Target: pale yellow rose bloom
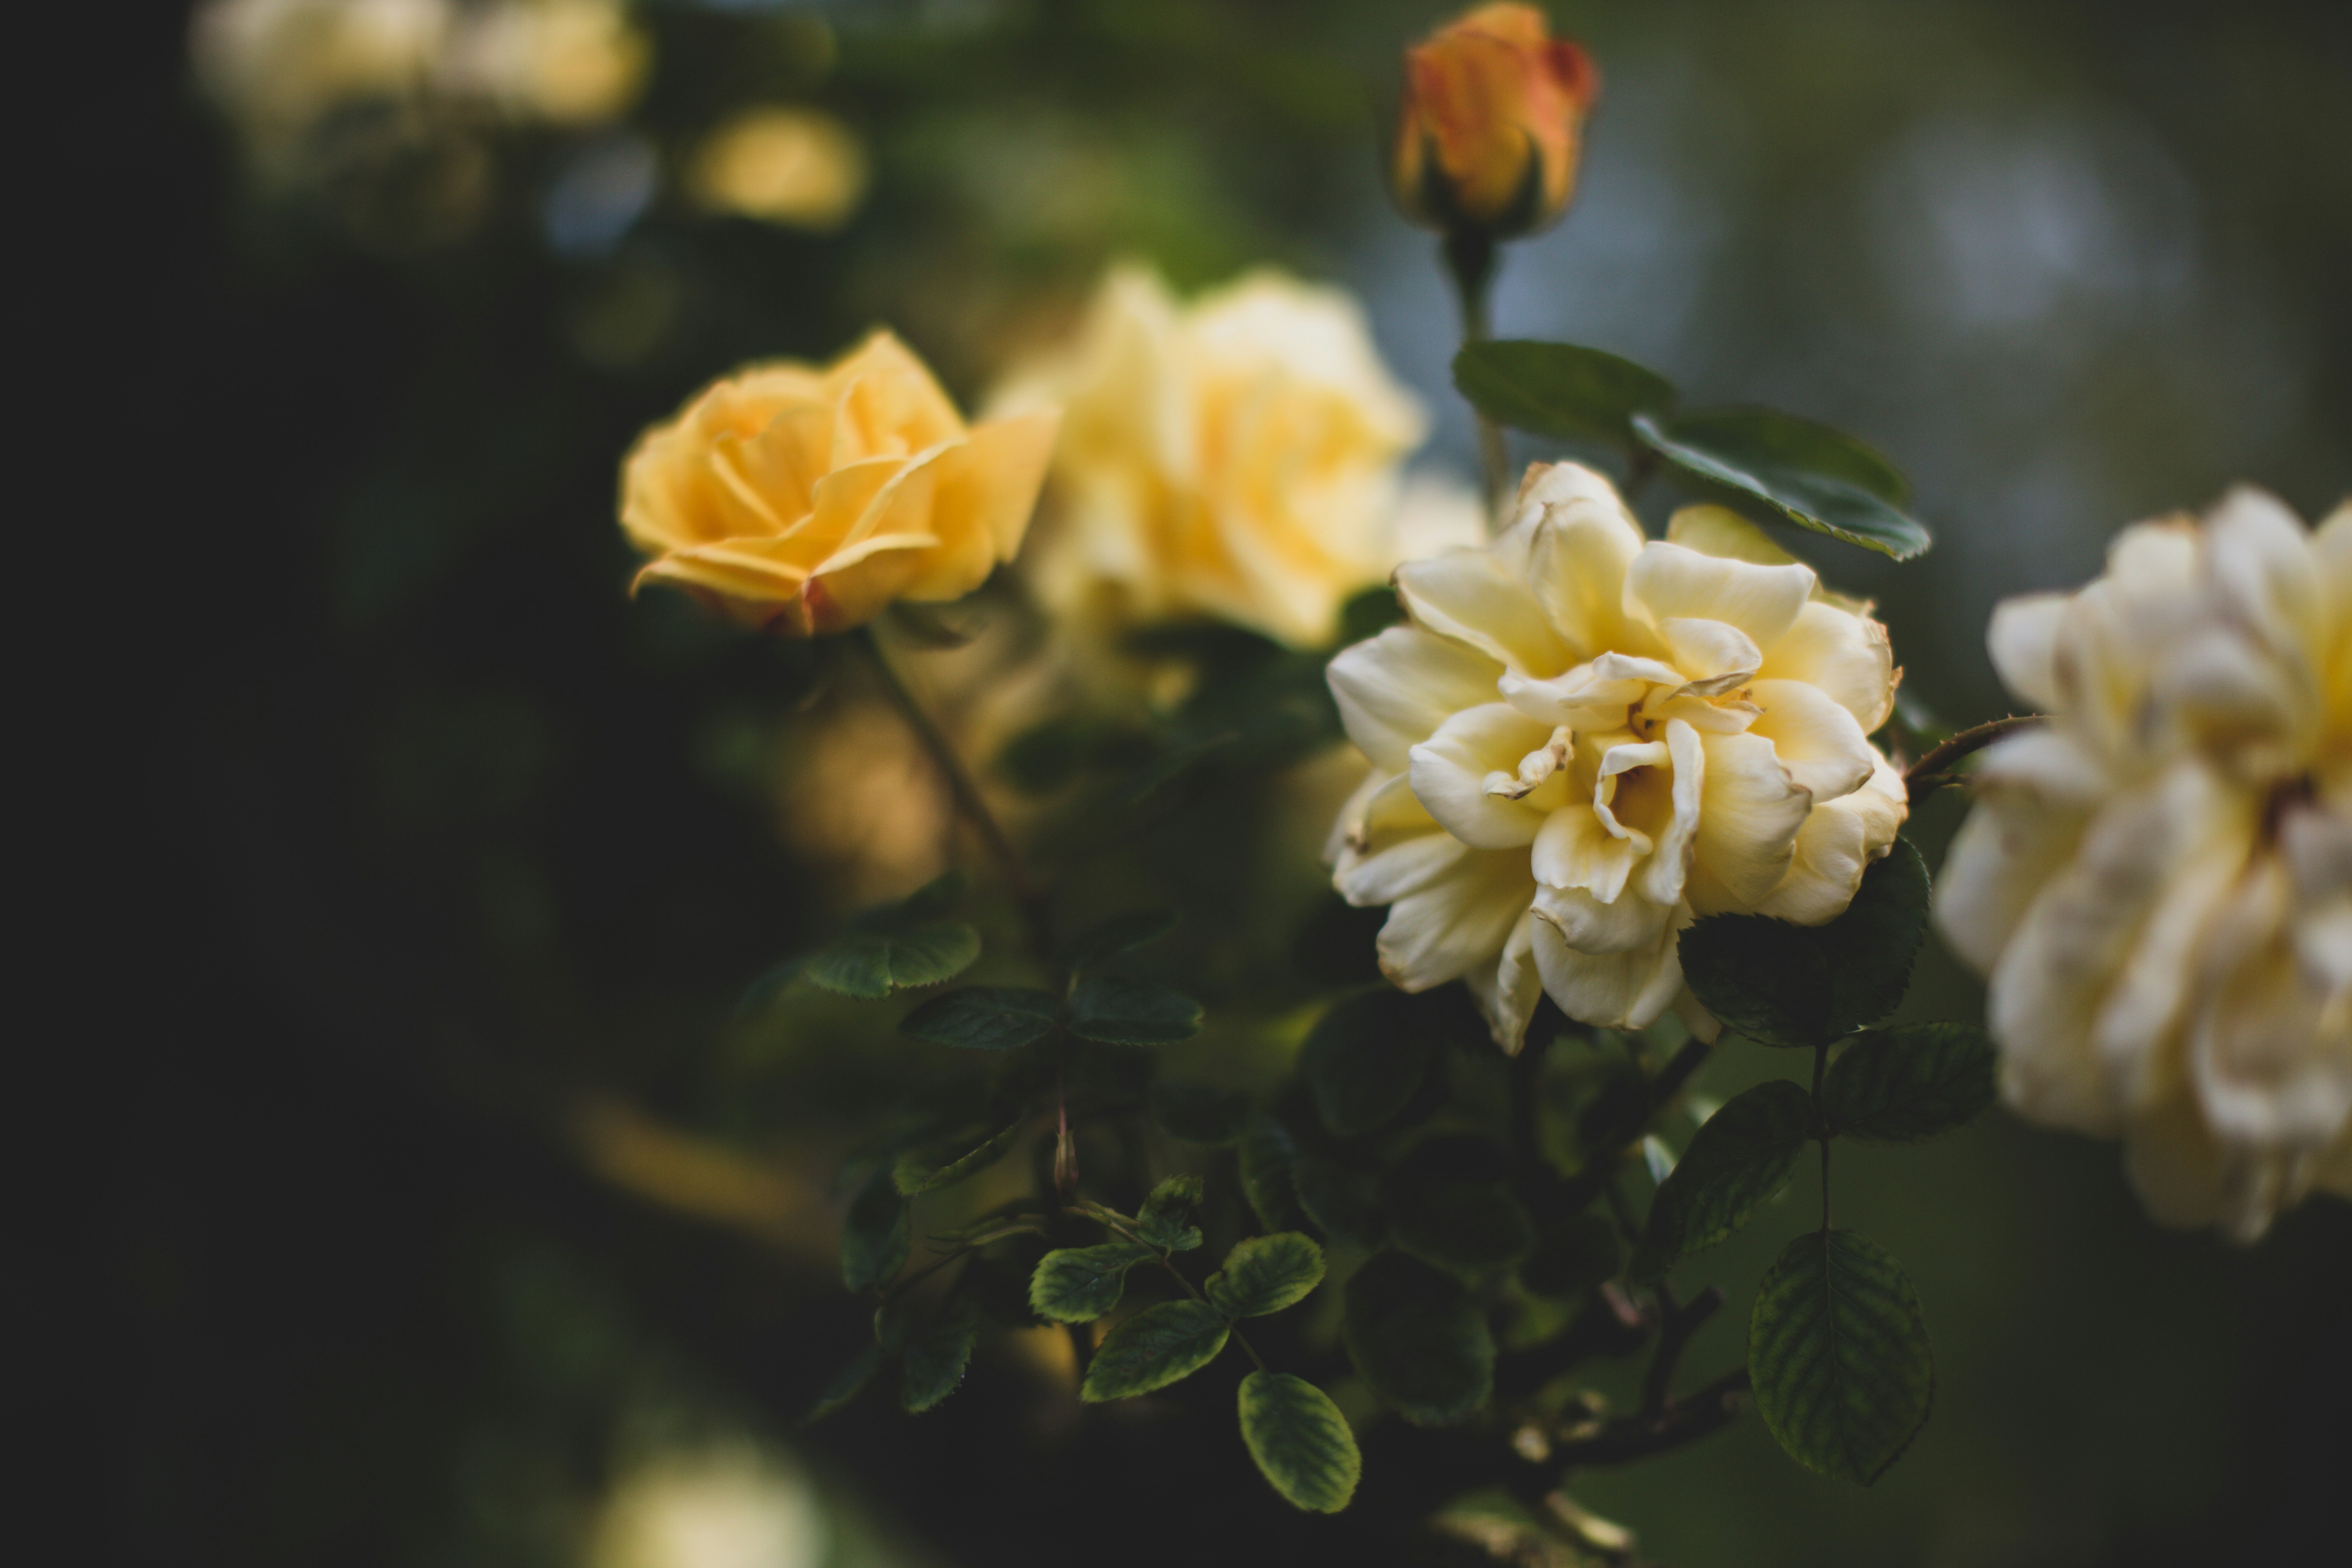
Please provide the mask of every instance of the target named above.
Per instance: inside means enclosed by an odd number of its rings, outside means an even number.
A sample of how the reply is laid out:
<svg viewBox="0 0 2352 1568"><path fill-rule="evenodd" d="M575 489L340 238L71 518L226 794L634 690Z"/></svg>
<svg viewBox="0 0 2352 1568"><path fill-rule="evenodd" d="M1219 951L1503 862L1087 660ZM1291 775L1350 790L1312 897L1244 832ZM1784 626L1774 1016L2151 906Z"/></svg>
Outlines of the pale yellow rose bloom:
<svg viewBox="0 0 2352 1568"><path fill-rule="evenodd" d="M2004 1096L2032 1119L2126 1141L2127 1169L2152 1212L2169 1224L2219 1224L2249 1239L2313 1185L2352 1195L2352 504L2339 509L2315 534L2272 496L2241 488L2199 524L2184 517L2136 525L2116 538L2104 575L2078 593L2012 598L1996 610L1988 641L2008 688L2051 720L1990 749L1977 777L1978 804L1956 838L1938 888L1935 913L1956 951L1990 978L1988 1018L2001 1050Z"/></svg>
<svg viewBox="0 0 2352 1568"><path fill-rule="evenodd" d="M1539 994L1583 1023L1638 1029L1674 1005L1705 1033L1715 1026L1684 993L1677 933L1700 915L1740 911L1819 924L1846 909L1869 862L1887 852L1908 809L1903 782L1866 737L1887 719L1896 679L1885 630L1736 515L1714 507L1678 512L1664 541L1648 541L1606 479L1584 467L1562 464L1530 468L1507 531L1489 544L1402 565L1394 579L1410 621L1342 652L1328 672L1345 725L1373 770L1334 832L1335 885L1352 904L1391 906L1378 945L1383 971L1407 991L1465 980L1505 1050L1518 1049Z"/></svg>
<svg viewBox="0 0 2352 1568"><path fill-rule="evenodd" d="M646 431L625 459L620 520L632 543L651 558L635 581L680 585L749 626L800 637L859 626L896 600L946 601L971 592L1020 547L1053 445L1057 416L1045 409L968 426L922 363L892 335L881 331L829 368L786 361L751 367L707 387L676 418Z"/></svg>
<svg viewBox="0 0 2352 1568"><path fill-rule="evenodd" d="M1225 619L1298 647L1328 644L1345 598L1382 579L1401 557L1398 468L1426 429L1419 405L1380 363L1360 308L1347 293L1259 271L1184 305L1149 270L1116 268L1099 290L1074 347L1016 371L992 402L1000 408L1057 401L1067 413L1049 485L1046 519L1021 568L1041 604L1064 619L1112 630L1136 622L1199 616Z"/></svg>

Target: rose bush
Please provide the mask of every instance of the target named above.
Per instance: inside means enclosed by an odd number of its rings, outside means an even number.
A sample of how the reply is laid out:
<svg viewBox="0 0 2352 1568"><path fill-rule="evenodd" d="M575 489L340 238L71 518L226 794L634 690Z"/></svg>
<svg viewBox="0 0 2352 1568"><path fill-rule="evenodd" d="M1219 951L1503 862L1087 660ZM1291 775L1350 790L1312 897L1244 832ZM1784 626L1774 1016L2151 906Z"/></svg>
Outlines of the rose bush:
<svg viewBox="0 0 2352 1568"><path fill-rule="evenodd" d="M1748 911L1816 925L1843 911L1870 860L1886 852L1907 810L1903 783L1866 737L1886 720L1896 679L1885 630L1857 604L1822 592L1815 575L1734 514L1711 507L1678 512L1664 542L1648 541L1605 478L1575 464L1531 467L1507 531L1489 544L1403 565L1394 580L1410 621L1341 653L1328 677L1349 733L1373 766L1334 835L1335 885L1352 904L1391 906L1378 943L1382 968L1407 991L1465 979L1505 1050L1517 1050L1540 991L1583 1023L1641 1028L1684 997L1676 934L1699 915ZM1684 1001L1702 1032L1712 1025Z"/></svg>
<svg viewBox="0 0 2352 1568"><path fill-rule="evenodd" d="M969 594L1016 552L1026 529L1053 445L1057 416L1045 407L968 427L920 361L884 331L826 369L789 362L751 367L708 386L675 418L643 434L625 461L620 517L632 543L651 558L635 582L677 584L748 625L801 637L858 626L897 600L945 601Z"/></svg>
<svg viewBox="0 0 2352 1568"><path fill-rule="evenodd" d="M2182 517L2133 526L2113 543L2105 574L2080 593L2013 598L1995 614L1988 641L2004 683L2050 721L1994 746L1978 775L1979 803L1956 839L1938 892L1937 919L1958 952L1990 977L1989 1022L2002 1051L2002 1089L2012 1106L2035 1120L2125 1140L2130 1173L2154 1214L2175 1224L2221 1223L2247 1238L2314 1184L2352 1195L2352 505L2311 531L2273 497L2246 488L2231 493L2200 526Z"/></svg>

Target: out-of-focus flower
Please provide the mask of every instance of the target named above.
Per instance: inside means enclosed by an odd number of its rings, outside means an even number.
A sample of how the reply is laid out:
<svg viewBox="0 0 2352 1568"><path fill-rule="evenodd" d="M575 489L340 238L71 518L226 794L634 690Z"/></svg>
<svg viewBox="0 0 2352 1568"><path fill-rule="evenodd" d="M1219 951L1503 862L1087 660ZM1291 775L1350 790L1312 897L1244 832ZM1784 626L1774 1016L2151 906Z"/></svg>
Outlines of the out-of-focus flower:
<svg viewBox="0 0 2352 1568"><path fill-rule="evenodd" d="M826 1560L833 1542L815 1491L804 1476L744 1441L660 1458L625 1475L595 1521L586 1557L593 1568L812 1568Z"/></svg>
<svg viewBox="0 0 2352 1568"><path fill-rule="evenodd" d="M1380 363L1359 307L1346 293L1259 271L1183 306L1151 272L1124 266L1106 279L1074 350L1017 372L992 404L1009 409L1058 400L1067 412L1049 488L1048 519L1023 565L1025 577L1047 609L1084 623L1111 626L1190 615L1221 617L1300 647L1324 645L1334 635L1338 608L1349 593L1380 581L1396 563L1398 465L1424 433L1422 410Z"/></svg>
<svg viewBox="0 0 2352 1568"><path fill-rule="evenodd" d="M866 159L856 134L833 117L814 109L772 107L749 110L730 120L700 144L694 155L689 178L691 192L699 204L709 209L822 232L837 228L856 209L864 194L867 176Z"/></svg>
<svg viewBox="0 0 2352 1568"><path fill-rule="evenodd" d="M507 0L469 9L453 36L441 67L446 88L476 92L495 101L512 118L563 125L594 124L615 117L633 103L644 81L650 57L646 40L630 24L621 0Z"/></svg>
<svg viewBox="0 0 2352 1568"><path fill-rule="evenodd" d="M1648 542L1607 480L1586 468L1562 463L1529 468L1508 530L1490 544L1403 565L1395 580L1411 621L1342 652L1328 671L1345 724L1373 769L1334 831L1335 885L1352 904L1391 906L1378 942L1382 970L1407 991L1465 979L1505 1050L1518 1049L1539 992L1587 1024L1640 1028L1675 1005L1704 1033L1715 1026L1684 994L1677 933L1699 915L1748 911L1815 925L1845 910L1869 861L1886 853L1907 810L1903 782L1865 737L1887 718L1896 679L1884 627L1821 591L1815 575L1734 514L1706 507L1677 513L1665 542Z"/></svg>
<svg viewBox="0 0 2352 1568"><path fill-rule="evenodd" d="M2015 598L1996 610L1988 642L2005 684L2051 720L1991 748L1978 775L1978 805L1955 840L1937 893L1937 916L1955 949L1991 980L1988 1005L2008 1101L2030 1118L2126 1141L2126 1166L2151 1212L2169 1224L2220 1224L2249 1239L2314 1184L2352 1196L2352 503L2312 532L2267 493L2241 488L2199 524L2182 517L2133 526L2111 545L2105 574L2078 593Z"/></svg>
<svg viewBox="0 0 2352 1568"><path fill-rule="evenodd" d="M1395 196L1414 222L1444 231L1470 230L1505 238L1548 226L1563 213L1575 189L1583 124L1600 91L1599 70L1578 44L1550 37L1545 15L1530 5L1492 4L1474 8L1407 51L1405 85L1391 172Z"/></svg>
<svg viewBox="0 0 2352 1568"><path fill-rule="evenodd" d="M644 433L625 460L620 519L634 545L653 558L635 580L680 585L746 625L800 637L862 625L895 600L945 601L969 594L1021 544L1053 445L1057 415L1041 409L968 427L922 363L887 331L879 331L827 369L788 361L748 368L707 387L676 417Z"/></svg>

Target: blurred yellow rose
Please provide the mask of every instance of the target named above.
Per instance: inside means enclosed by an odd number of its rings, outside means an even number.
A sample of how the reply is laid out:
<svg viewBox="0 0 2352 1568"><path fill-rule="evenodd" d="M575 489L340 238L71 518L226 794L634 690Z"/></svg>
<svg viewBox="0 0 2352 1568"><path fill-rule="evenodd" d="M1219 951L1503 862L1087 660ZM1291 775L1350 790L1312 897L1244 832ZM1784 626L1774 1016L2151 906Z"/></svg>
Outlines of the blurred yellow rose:
<svg viewBox="0 0 2352 1568"><path fill-rule="evenodd" d="M600 122L621 113L636 99L651 59L647 40L632 26L621 0L505 0L500 4L469 8L451 42L445 70L449 86L490 97L513 118L573 125Z"/></svg>
<svg viewBox="0 0 2352 1568"><path fill-rule="evenodd" d="M1544 13L1527 4L1496 4L1477 6L1407 51L1405 88L1391 175L1397 198L1415 222L1444 231L1475 230L1498 237L1526 233L1556 220L1570 200L1577 174L1583 122L1600 91L1599 73L1587 53L1572 41L1552 39Z"/></svg>
<svg viewBox="0 0 2352 1568"><path fill-rule="evenodd" d="M864 195L867 174L865 154L855 134L830 115L810 108L764 107L745 111L722 125L697 148L688 181L696 200L708 209L823 232L837 228L854 211Z"/></svg>
<svg viewBox="0 0 2352 1568"><path fill-rule="evenodd" d="M1988 643L2005 684L2050 720L1993 746L1977 776L1977 805L1957 836L1937 888L1937 918L1957 952L1990 978L1988 1018L2001 1050L2004 1096L2029 1118L2126 1140L2127 1169L2154 1215L2174 1225L2221 1224L2248 1239L2315 1184L2352 1197L2352 503L2312 531L2272 496L2242 488L2199 525L2185 517L2133 526L2116 539L2104 576L2078 593L2013 598L1996 610Z"/></svg>
<svg viewBox="0 0 2352 1568"><path fill-rule="evenodd" d="M1045 608L1069 618L1107 625L1190 616L1218 616L1297 647L1322 646L1335 635L1338 608L1350 593L1381 581L1399 559L1398 467L1425 429L1421 408L1379 362L1359 306L1345 293L1260 270L1184 306L1149 270L1124 266L1104 281L1074 349L1018 370L992 401L1006 409L1059 401L1067 411L1038 538L1022 564L1024 576Z"/></svg>
<svg viewBox="0 0 2352 1568"><path fill-rule="evenodd" d="M792 362L753 366L705 388L676 418L646 431L625 461L620 518L630 541L651 559L635 581L681 586L744 624L796 637L857 626L897 600L945 601L969 594L1020 546L1053 446L1058 415L1045 408L968 427L924 365L887 331L880 331L826 369Z"/></svg>

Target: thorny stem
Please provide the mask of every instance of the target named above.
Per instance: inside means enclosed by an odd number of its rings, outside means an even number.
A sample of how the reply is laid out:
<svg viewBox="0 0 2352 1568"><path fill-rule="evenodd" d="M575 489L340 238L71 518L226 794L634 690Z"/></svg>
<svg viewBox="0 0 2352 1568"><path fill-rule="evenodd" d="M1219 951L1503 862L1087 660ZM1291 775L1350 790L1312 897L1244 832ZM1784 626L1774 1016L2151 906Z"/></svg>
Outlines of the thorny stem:
<svg viewBox="0 0 2352 1568"><path fill-rule="evenodd" d="M1015 897L1039 963L1048 962L1053 949L1045 893L1031 879L1019 855L951 743L898 675L869 626L854 634L891 701L947 784L957 811L977 833L1004 875Z"/></svg>
<svg viewBox="0 0 2352 1568"><path fill-rule="evenodd" d="M1965 730L1934 747L1906 770L1905 776L1908 802L1914 805L1944 786L1958 781L1950 769L1954 763L2018 729L2042 721L2042 714L2011 715Z"/></svg>
<svg viewBox="0 0 2352 1568"><path fill-rule="evenodd" d="M1153 1247L1138 1233L1127 1226L1105 1218L1103 1215L1084 1210L1069 1211L1094 1219L1139 1245L1150 1248L1161 1267L1195 1301L1209 1305L1205 1295L1173 1264L1171 1253ZM1235 1325L1228 1320L1230 1336L1243 1350L1259 1372L1271 1371L1265 1363Z"/></svg>
<svg viewBox="0 0 2352 1568"><path fill-rule="evenodd" d="M1442 249L1446 269L1455 284L1463 312L1465 343L1482 342L1490 338L1489 293L1497 261L1496 242L1483 232L1465 228L1446 235ZM1507 449L1501 426L1483 412L1475 409L1491 531L1499 531L1503 510L1510 492Z"/></svg>

